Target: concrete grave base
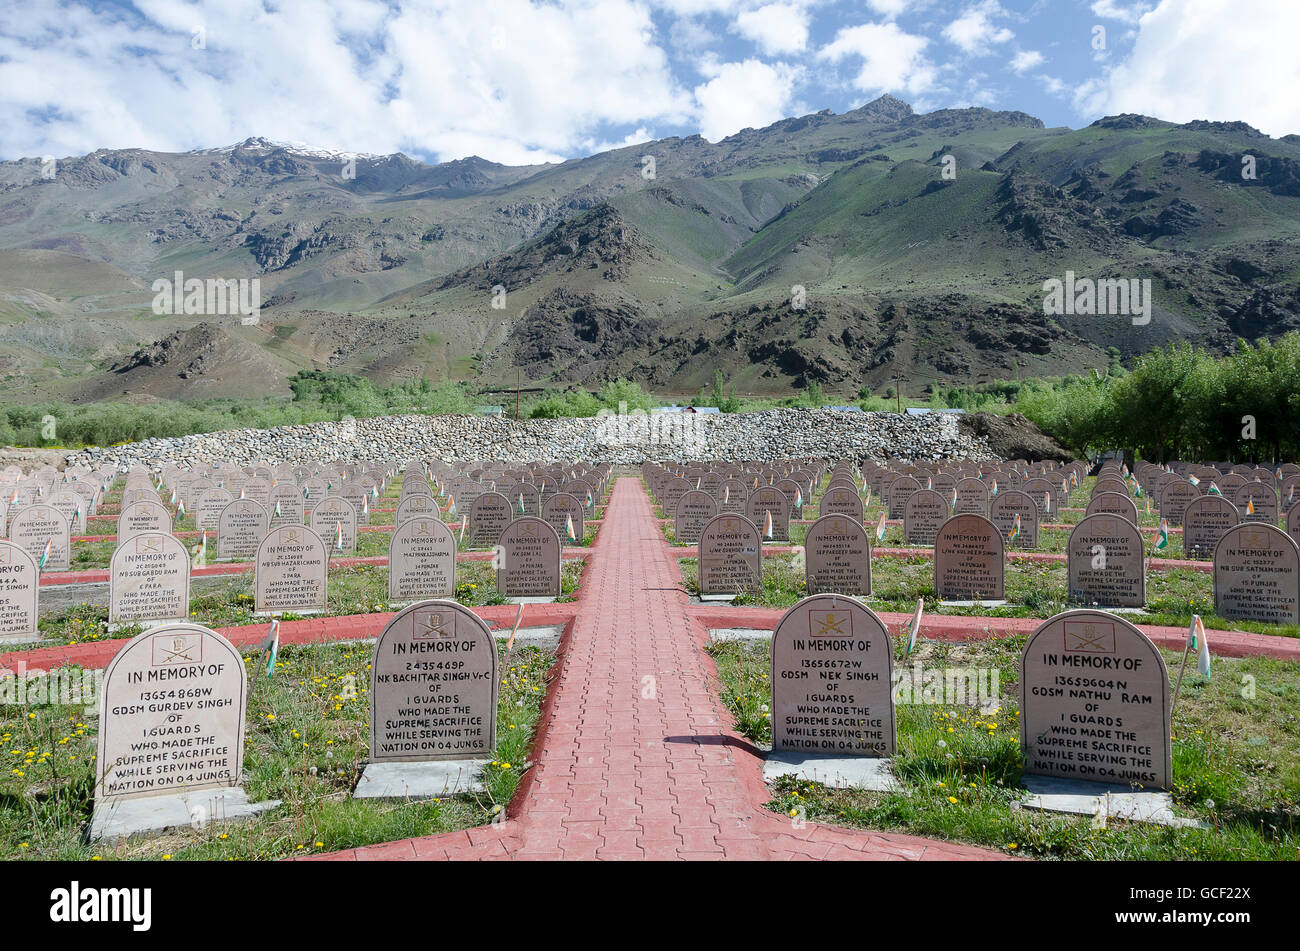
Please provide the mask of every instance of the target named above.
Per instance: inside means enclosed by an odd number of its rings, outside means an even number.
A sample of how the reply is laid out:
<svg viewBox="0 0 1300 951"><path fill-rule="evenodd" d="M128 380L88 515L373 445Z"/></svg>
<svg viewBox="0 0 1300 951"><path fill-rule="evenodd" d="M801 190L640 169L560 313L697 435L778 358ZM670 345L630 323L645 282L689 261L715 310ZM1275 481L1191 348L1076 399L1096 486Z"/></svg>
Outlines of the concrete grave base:
<svg viewBox="0 0 1300 951"><path fill-rule="evenodd" d="M1034 775L1024 775L1023 784L1030 795L1022 802L1023 808L1088 816L1102 815L1112 819L1159 824L1176 827L1203 827L1204 823L1174 814L1172 797L1168 792L1136 790L1127 785Z"/></svg>
<svg viewBox="0 0 1300 951"><path fill-rule="evenodd" d="M22 644L35 643L41 640L41 635L37 632L29 633L0 635L0 644Z"/></svg>
<svg viewBox="0 0 1300 951"><path fill-rule="evenodd" d="M160 796L123 800L95 805L89 835L91 841L103 840L111 844L123 838L161 833L168 830L199 826L208 822L238 821L248 819L279 806L279 799L253 804L242 787L226 787Z"/></svg>
<svg viewBox="0 0 1300 951"><path fill-rule="evenodd" d="M764 760L763 777L765 782L771 782L779 777L792 774L803 780L815 781L834 788L850 787L878 791L894 791L903 788L901 783L891 774L889 758L806 754L791 752L769 752Z"/></svg>
<svg viewBox="0 0 1300 951"><path fill-rule="evenodd" d="M1145 614L1147 609L1136 607L1111 607L1101 606L1094 609L1097 610L1119 615L1130 615Z"/></svg>
<svg viewBox="0 0 1300 951"><path fill-rule="evenodd" d="M733 603L738 596L737 594L710 594L699 596L699 601L703 603Z"/></svg>
<svg viewBox="0 0 1300 951"><path fill-rule="evenodd" d="M370 763L366 767L353 794L354 798L406 799L416 800L443 797L458 793L481 790L484 786L481 780L482 769L490 761L483 759L456 759L435 761Z"/></svg>
<svg viewBox="0 0 1300 951"><path fill-rule="evenodd" d="M994 608L1005 606L1009 603L1005 600L945 600L938 603L939 608L950 607L957 608L980 607Z"/></svg>
<svg viewBox="0 0 1300 951"><path fill-rule="evenodd" d="M522 604L526 605L533 604L548 604L557 602L557 597L545 596L524 596L520 597L509 597L505 599L508 604Z"/></svg>
<svg viewBox="0 0 1300 951"><path fill-rule="evenodd" d="M721 629L710 629L708 633L711 640L721 642L737 640L747 640L770 639L773 631L766 629L734 628L723 628Z"/></svg>

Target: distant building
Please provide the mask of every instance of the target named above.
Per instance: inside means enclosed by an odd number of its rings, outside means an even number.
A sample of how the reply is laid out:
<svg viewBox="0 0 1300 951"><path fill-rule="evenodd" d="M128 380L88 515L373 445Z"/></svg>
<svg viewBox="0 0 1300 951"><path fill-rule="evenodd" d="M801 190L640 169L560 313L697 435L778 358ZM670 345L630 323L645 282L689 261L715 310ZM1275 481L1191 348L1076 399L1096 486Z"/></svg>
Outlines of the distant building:
<svg viewBox="0 0 1300 951"><path fill-rule="evenodd" d="M499 405L494 406L490 405L475 406L474 412L476 415L489 416L501 416L503 413L503 407Z"/></svg>

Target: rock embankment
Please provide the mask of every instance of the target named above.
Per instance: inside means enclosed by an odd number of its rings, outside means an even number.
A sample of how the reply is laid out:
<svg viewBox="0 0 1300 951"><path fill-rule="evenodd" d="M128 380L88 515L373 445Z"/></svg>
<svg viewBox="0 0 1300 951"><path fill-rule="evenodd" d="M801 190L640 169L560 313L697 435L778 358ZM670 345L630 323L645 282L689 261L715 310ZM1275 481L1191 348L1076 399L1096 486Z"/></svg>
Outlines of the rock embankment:
<svg viewBox="0 0 1300 951"><path fill-rule="evenodd" d="M160 467L164 462L195 467L226 460L240 465L369 460L401 462L412 458L487 459L637 463L644 461L677 462L703 459L766 460L807 456L858 461L961 459L986 460L998 458L983 439L963 433L952 415L901 416L885 413L847 413L825 410L780 409L748 414L641 414L521 421L500 417L406 415L272 428L234 430L92 448L70 454L68 464Z"/></svg>

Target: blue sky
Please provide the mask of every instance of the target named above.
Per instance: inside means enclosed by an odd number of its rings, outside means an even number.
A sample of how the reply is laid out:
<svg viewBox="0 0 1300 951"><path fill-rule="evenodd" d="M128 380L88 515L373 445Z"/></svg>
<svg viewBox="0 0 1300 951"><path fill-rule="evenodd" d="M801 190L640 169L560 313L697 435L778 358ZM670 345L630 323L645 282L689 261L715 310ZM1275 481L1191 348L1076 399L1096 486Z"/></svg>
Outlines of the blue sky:
<svg viewBox="0 0 1300 951"><path fill-rule="evenodd" d="M1198 118L1247 121L1274 136L1300 132L1300 0L555 0L136 0L64 0L0 8L0 158L81 154L99 148L141 147L169 151L225 146L254 135L342 151L385 154L400 151L431 162L476 155L511 164L559 160L648 139L700 133L713 142L740 129L827 108L840 113L889 92L921 111L967 106L1022 110L1050 124L1078 127L1109 113L1140 112L1180 122Z"/></svg>

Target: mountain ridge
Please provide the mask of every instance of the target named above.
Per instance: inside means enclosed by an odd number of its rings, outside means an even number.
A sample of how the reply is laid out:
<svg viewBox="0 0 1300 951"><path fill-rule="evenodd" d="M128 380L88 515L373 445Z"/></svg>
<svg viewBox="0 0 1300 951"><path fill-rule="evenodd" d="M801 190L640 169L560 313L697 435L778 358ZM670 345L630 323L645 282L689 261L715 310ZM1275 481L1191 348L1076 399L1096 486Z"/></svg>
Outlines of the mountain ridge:
<svg viewBox="0 0 1300 951"><path fill-rule="evenodd" d="M263 292L262 327L221 329L272 358L260 370L330 366L386 380L417 376L498 384L515 378L586 385L626 374L667 392L690 393L721 368L745 392L778 392L814 381L853 392L905 374L921 386L1077 371L1181 338L1225 350L1241 332L1270 337L1300 324L1296 239L1300 232L1300 135L1271 138L1242 122L1176 123L1137 115L1105 117L1081 129L1048 128L1027 113L973 108L920 113L886 95L842 114L823 110L708 142L698 135L662 139L548 165L511 167L473 156L433 165L402 155L358 155L253 137L230 146L180 153L104 149L57 162L49 179L38 161L0 162L0 377L15 396L101 399L107 374L126 393L173 391L176 383L112 368L213 316L151 314L151 281L183 269L186 277L259 278ZM1141 331L1116 319L1045 318L1041 285L1065 272L1150 278L1157 289L1154 321ZM249 392L283 390L249 374ZM1254 159L1254 179L1239 177L1246 156Z"/></svg>

